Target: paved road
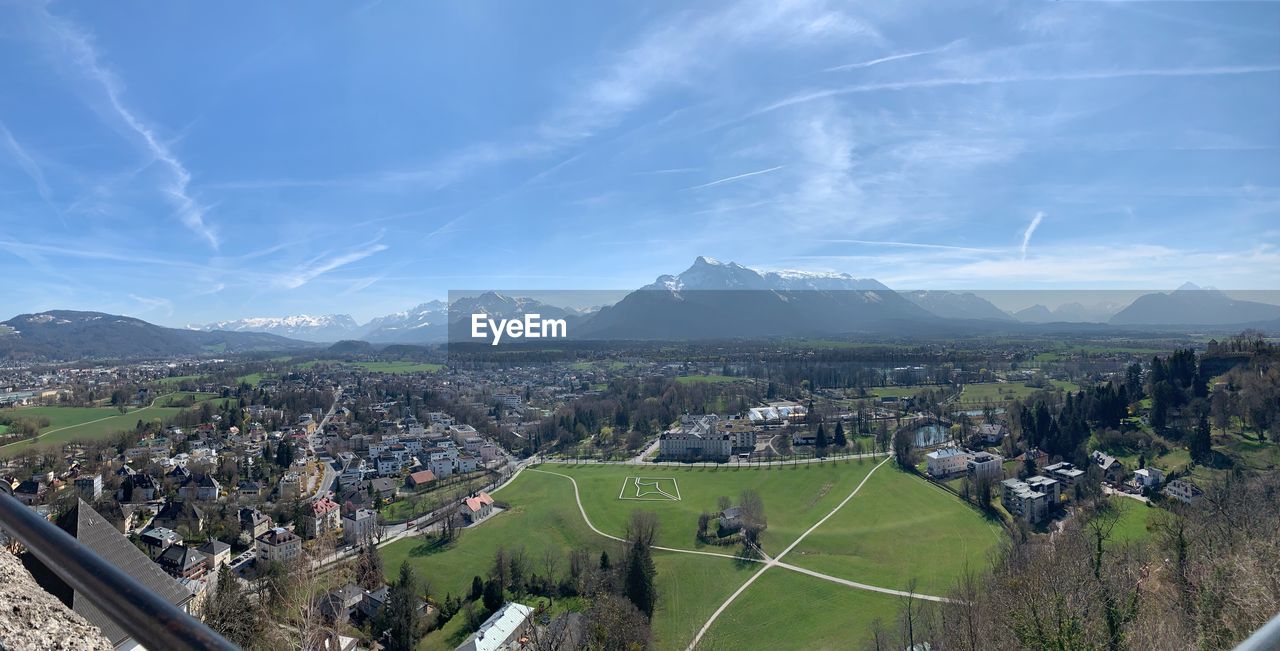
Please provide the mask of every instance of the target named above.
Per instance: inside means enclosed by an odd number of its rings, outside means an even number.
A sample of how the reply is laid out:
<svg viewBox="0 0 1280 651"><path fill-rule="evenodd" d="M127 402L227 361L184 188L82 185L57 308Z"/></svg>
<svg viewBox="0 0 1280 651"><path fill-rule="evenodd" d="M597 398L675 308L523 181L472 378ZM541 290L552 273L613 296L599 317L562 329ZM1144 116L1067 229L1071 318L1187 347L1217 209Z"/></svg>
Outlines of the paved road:
<svg viewBox="0 0 1280 651"><path fill-rule="evenodd" d="M334 397L334 401L327 413L323 417L313 434L309 437L308 442L312 455L318 458L319 452L323 446L323 430L335 412L342 394L342 387L338 386ZM337 477L337 472L332 467L332 463L323 463L323 473L319 484L310 499L313 501L325 495Z"/></svg>

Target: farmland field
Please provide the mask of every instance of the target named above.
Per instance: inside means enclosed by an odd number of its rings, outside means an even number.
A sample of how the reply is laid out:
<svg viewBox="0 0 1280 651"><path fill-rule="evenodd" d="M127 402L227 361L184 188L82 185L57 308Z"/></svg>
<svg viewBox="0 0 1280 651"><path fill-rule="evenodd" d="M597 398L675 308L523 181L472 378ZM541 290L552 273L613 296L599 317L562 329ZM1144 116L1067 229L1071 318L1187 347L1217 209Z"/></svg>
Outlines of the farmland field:
<svg viewBox="0 0 1280 651"><path fill-rule="evenodd" d="M1012 400L1018 398L1024 398L1042 389L1028 386L1021 383L1009 382L1007 383L992 383L970 384L965 385L960 398L960 403L974 403L997 402ZM1078 386L1069 382L1051 381L1051 388L1060 388L1067 391L1078 391Z"/></svg>
<svg viewBox="0 0 1280 651"><path fill-rule="evenodd" d="M463 530L456 541L440 549L416 539L401 540L382 548L387 576L391 577L406 558L428 582L435 598L466 593L473 576L487 576L496 549L521 547L536 566L548 549L566 557L571 549L584 549L594 558L604 551L619 560L625 546L591 530L574 500L574 480L590 523L609 536L624 536L627 517L636 507L657 513L659 546L716 554L736 554L739 548L702 545L694 537L699 513L716 510L717 497L726 496L735 501L743 488L753 488L761 494L769 522L761 542L768 553L777 554L839 506L865 478L864 488L785 557L786 562L844 579L889 588L903 587L913 576L905 567L918 568L918 590L924 594L943 594L965 565L977 572L985 570L987 554L999 543L1001 530L951 495L886 464L868 477L880 459L782 468L721 468L547 463L527 469L495 498L511 507L475 527ZM774 566L723 612L700 643L699 648L846 648L859 645L875 619L891 620L901 605L901 597L864 590ZM659 598L652 624L656 649L684 649L725 599L762 567L759 563L676 551L654 550ZM456 621L442 631L430 634L419 648L439 649L455 647L466 636Z"/></svg>

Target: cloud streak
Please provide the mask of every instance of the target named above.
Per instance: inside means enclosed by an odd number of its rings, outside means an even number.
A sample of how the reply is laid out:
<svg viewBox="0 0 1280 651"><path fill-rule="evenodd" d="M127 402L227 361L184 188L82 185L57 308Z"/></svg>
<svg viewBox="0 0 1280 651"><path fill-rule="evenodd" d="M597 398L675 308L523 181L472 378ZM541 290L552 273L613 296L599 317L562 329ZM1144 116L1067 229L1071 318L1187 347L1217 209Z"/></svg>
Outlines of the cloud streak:
<svg viewBox="0 0 1280 651"><path fill-rule="evenodd" d="M313 258L296 271L280 275L275 281L278 286L288 289L296 289L305 285L320 276L388 249L388 246L377 242L381 235L373 241L337 255L325 254Z"/></svg>
<svg viewBox="0 0 1280 651"><path fill-rule="evenodd" d="M216 251L220 244L216 231L206 220L206 210L190 193L191 174L186 166L156 134L155 129L127 107L122 98L123 86L115 74L101 62L101 58L90 37L70 22L54 16L45 9L42 17L51 35L55 38L60 51L69 52L74 64L98 86L104 94L111 112L136 136L152 159L167 171L170 181L161 188L173 205L180 220L187 228L204 240Z"/></svg>
<svg viewBox="0 0 1280 651"><path fill-rule="evenodd" d="M885 63L918 57L932 54L936 54L947 50L960 41L957 41L942 47L927 50L899 53L865 61L834 66L825 69L824 72L839 72L851 70L868 68Z"/></svg>
<svg viewBox="0 0 1280 651"><path fill-rule="evenodd" d="M0 121L0 135L18 164L31 179L35 185L38 193L46 203L50 202L52 194L45 178L42 168L34 159L17 141L4 123Z"/></svg>
<svg viewBox="0 0 1280 651"><path fill-rule="evenodd" d="M771 173L782 169L786 166L779 165L765 169L739 174L719 179L706 183L689 187L685 190L697 190L732 182L751 177Z"/></svg>
<svg viewBox="0 0 1280 651"><path fill-rule="evenodd" d="M1023 233L1020 248L1020 255L1021 259L1025 260L1029 244L1032 236L1043 220L1045 214L1042 212L1037 212Z"/></svg>

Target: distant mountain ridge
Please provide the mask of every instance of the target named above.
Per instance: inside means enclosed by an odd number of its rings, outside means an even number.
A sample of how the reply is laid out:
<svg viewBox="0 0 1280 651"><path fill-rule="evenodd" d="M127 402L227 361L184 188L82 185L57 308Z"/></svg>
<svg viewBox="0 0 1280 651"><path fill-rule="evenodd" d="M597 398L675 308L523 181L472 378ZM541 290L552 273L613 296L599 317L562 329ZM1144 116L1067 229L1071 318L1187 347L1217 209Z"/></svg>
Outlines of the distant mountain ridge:
<svg viewBox="0 0 1280 651"><path fill-rule="evenodd" d="M206 331L260 332L313 342L327 342L360 337L366 330L347 314L311 316L305 314L284 317L254 317L225 321L221 321L191 328Z"/></svg>
<svg viewBox="0 0 1280 651"><path fill-rule="evenodd" d="M1189 325L1212 326L1259 323L1280 319L1280 306L1251 301L1234 299L1215 289L1198 287L1191 283L1187 283L1171 293L1152 293L1141 296L1111 318L1110 323L1114 325Z"/></svg>
<svg viewBox="0 0 1280 651"><path fill-rule="evenodd" d="M63 360L94 358L142 358L300 349L314 344L266 333L217 331L211 332L163 327L135 318L96 312L65 310L52 310L39 313L19 315L0 324L0 358L35 357Z"/></svg>

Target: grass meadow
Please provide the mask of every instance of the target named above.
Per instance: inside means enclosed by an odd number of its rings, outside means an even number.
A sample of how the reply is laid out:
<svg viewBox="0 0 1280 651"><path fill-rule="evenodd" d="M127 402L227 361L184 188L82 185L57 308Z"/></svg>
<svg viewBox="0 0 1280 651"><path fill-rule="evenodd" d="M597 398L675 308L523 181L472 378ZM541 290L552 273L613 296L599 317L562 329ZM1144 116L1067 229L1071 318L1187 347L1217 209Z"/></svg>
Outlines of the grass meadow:
<svg viewBox="0 0 1280 651"><path fill-rule="evenodd" d="M868 460L782 468L717 468L547 463L525 471L496 497L511 507L476 527L463 530L457 540L441 548L417 539L400 540L381 549L389 579L407 559L439 598L468 591L472 576L487 576L497 547L522 547L537 572L546 550L566 558L570 550L583 547L594 558L606 550L615 561L624 555L623 545L591 531L578 510L571 482L560 474L575 478L587 516L599 530L623 537L627 519L635 507L655 512L659 521L659 546L736 554L737 547L699 546L695 539L698 514L715 510L720 495L735 501L743 488L753 488L761 494L770 524L762 539L766 551L775 555L834 509L880 462ZM785 558L787 562L850 580L899 589L915 576L921 593L943 594L966 565L983 572L989 552L997 546L1002 530L949 494L886 464L869 477L859 493ZM699 646L706 649L785 648L826 649L859 646L876 618L890 622L900 606L900 598L861 590L775 567L770 569L722 614ZM652 624L656 649L683 649L720 604L760 568L759 564L711 556L655 551L659 600ZM454 623L426 637L420 649L446 649L461 643L466 634ZM640 491L629 478L644 477Z"/></svg>

